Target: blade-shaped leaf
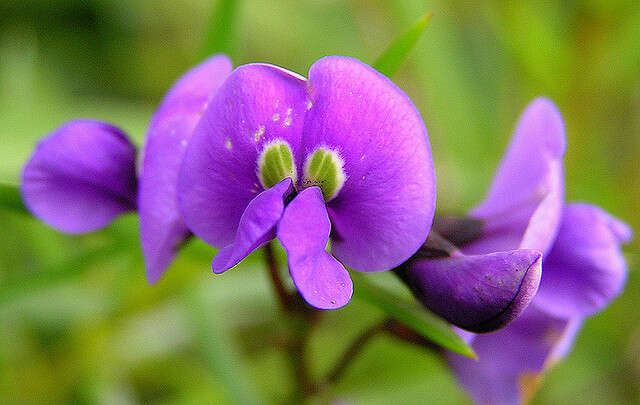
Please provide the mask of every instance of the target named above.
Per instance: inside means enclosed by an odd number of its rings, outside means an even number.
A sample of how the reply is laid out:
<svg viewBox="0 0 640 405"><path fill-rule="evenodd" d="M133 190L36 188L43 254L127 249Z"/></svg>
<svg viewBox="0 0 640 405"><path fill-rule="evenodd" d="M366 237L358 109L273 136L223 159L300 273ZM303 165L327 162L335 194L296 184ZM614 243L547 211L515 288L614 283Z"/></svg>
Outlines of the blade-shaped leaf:
<svg viewBox="0 0 640 405"><path fill-rule="evenodd" d="M259 399L246 378L246 371L243 366L241 357L235 348L234 343L226 331L220 328L220 315L214 310L202 291L191 291L185 296L187 313L198 346L202 351L202 355L213 373L223 382L232 403L243 404L256 404L263 403Z"/></svg>
<svg viewBox="0 0 640 405"><path fill-rule="evenodd" d="M20 191L18 186L14 185L4 184L0 184L0 208L8 210L27 214L29 212L24 205L21 196Z"/></svg>
<svg viewBox="0 0 640 405"><path fill-rule="evenodd" d="M392 318L406 325L434 343L459 354L476 359L475 352L451 327L446 321L424 308L415 303L397 295L369 281L361 274L352 271L351 276L354 282L354 296L376 307Z"/></svg>
<svg viewBox="0 0 640 405"><path fill-rule="evenodd" d="M204 39L203 50L203 58L215 53L223 53L232 57L234 51L233 40L235 33L234 22L238 13L241 0L219 0L213 10L208 22Z"/></svg>
<svg viewBox="0 0 640 405"><path fill-rule="evenodd" d="M14 281L12 280L3 282L0 286L0 306L12 300L35 294L44 289L68 282L76 277L86 273L91 267L95 263L117 255L123 248L116 244L108 246L104 246L80 252L77 257L49 267L43 271L35 274L29 274Z"/></svg>
<svg viewBox="0 0 640 405"><path fill-rule="evenodd" d="M374 68L390 78L397 70L416 43L426 28L433 14L428 12L416 22L403 34L392 43L382 54L373 65Z"/></svg>

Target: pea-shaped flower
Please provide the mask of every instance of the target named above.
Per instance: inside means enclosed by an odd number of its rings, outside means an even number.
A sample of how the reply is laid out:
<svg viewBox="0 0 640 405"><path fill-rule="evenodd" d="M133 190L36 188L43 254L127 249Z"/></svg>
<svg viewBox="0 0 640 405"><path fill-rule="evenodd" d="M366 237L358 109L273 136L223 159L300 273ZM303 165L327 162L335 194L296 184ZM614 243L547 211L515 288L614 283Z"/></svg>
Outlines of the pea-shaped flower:
<svg viewBox="0 0 640 405"><path fill-rule="evenodd" d="M517 124L512 141L486 197L469 215L480 224L479 232L471 243L456 241L462 253L446 258L415 260L406 267L404 278L424 305L456 325L473 332L483 333L502 328L518 317L532 301L537 292L540 281L549 272L542 269L544 258L557 235L563 208L563 168L562 159L566 146L564 123L556 107L548 100L541 98L531 103ZM447 237L458 238L455 234Z"/></svg>
<svg viewBox="0 0 640 405"><path fill-rule="evenodd" d="M189 139L209 99L231 71L231 62L225 55L214 55L186 73L174 84L153 116L148 131L136 175L136 150L123 131L109 124L92 120L74 120L58 128L41 141L23 170L21 191L26 205L34 215L58 230L70 233L86 233L102 228L119 215L137 210L140 216L140 236L147 277L150 283L155 283L163 274L189 233L179 214L176 193L178 174Z"/></svg>
<svg viewBox="0 0 640 405"><path fill-rule="evenodd" d="M537 99L527 107L518 124L510 146L498 170L487 197L470 215L482 221L481 237L461 248L467 254L485 254L518 248L536 249L543 254L543 270L539 288L528 306L515 321L498 332L479 335L461 332L479 356L478 362L449 353L449 359L456 376L478 404L513 405L524 403L531 396L535 382L544 371L567 354L584 319L601 310L622 291L626 277L626 265L620 246L631 239L632 231L628 226L599 208L588 203L564 203L562 158L566 147L564 124L558 109L548 99Z"/></svg>
<svg viewBox="0 0 640 405"><path fill-rule="evenodd" d="M73 120L59 127L39 142L30 159L25 165L22 173L21 192L26 207L38 218L62 232L78 234L94 231L107 225L117 216L136 209L137 183L135 168L136 150L123 131L111 125L93 120Z"/></svg>
<svg viewBox="0 0 640 405"><path fill-rule="evenodd" d="M138 195L138 201L140 220L140 239L145 261L146 274L149 282L153 283L159 280L173 259L179 247L188 235L189 231L180 217L177 200L178 173L190 138L203 110L212 96L232 69L231 62L225 55L214 55L182 76L171 88L154 114L147 133L141 161Z"/></svg>
<svg viewBox="0 0 640 405"><path fill-rule="evenodd" d="M321 59L311 67L308 80L287 70L267 64L253 64L242 66L233 71L211 100L193 134L184 158L178 182L178 201L184 222L193 233L220 250L212 264L214 273L221 273L236 265L251 252L276 236L287 250L290 273L297 289L308 303L317 308L332 309L345 305L351 298L353 287L345 265L360 271L371 272L392 269L417 251L429 234L435 206L435 178L426 128L418 112L407 96L387 78L370 67L354 59L334 56ZM330 235L332 240L330 255L326 248Z"/></svg>
<svg viewBox="0 0 640 405"><path fill-rule="evenodd" d="M467 341L471 343L479 358L476 362L451 353L448 357L454 372L460 382L478 404L514 405L526 403L535 392L536 385L543 373L569 353L585 319L601 310L622 291L626 277L626 264L621 251L621 245L631 240L632 232L628 226L596 206L583 203L566 204L562 212L562 218L555 241L544 261L543 277L537 294L523 314L507 327L497 332L483 335L463 334Z"/></svg>

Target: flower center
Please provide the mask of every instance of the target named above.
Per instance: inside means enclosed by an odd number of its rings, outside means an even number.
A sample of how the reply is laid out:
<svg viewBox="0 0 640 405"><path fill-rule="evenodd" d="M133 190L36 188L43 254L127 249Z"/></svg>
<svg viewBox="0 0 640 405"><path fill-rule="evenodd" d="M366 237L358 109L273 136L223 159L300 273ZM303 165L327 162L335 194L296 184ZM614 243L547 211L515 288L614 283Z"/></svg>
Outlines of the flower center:
<svg viewBox="0 0 640 405"><path fill-rule="evenodd" d="M329 201L337 196L344 184L346 178L343 166L344 162L337 151L324 147L319 147L314 152L307 156L304 167L302 187L319 186L322 192L325 201Z"/></svg>
<svg viewBox="0 0 640 405"><path fill-rule="evenodd" d="M283 140L277 139L269 142L264 145L263 149L258 158L257 164L258 170L258 178L265 189L268 189L288 177L292 178L294 185L297 180L297 173L291 148L287 142Z"/></svg>

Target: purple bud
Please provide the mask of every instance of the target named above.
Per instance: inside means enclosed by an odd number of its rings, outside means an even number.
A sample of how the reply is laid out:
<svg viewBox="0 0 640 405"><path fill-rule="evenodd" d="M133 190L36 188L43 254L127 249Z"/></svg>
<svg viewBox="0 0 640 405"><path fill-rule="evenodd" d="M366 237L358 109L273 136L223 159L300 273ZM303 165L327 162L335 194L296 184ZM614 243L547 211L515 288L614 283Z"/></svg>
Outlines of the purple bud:
<svg viewBox="0 0 640 405"><path fill-rule="evenodd" d="M408 264L399 274L423 305L455 325L467 330L478 333L489 332L502 328L519 316L535 296L541 278L541 252L521 249L507 252L500 252L483 255L466 256L459 253L451 257L418 259Z"/></svg>
<svg viewBox="0 0 640 405"><path fill-rule="evenodd" d="M105 123L89 120L75 120L62 126L40 141L23 170L21 190L25 204L34 215L56 229L70 233L84 233L96 230L105 226L120 214L136 209L136 199L135 148L120 129Z"/></svg>

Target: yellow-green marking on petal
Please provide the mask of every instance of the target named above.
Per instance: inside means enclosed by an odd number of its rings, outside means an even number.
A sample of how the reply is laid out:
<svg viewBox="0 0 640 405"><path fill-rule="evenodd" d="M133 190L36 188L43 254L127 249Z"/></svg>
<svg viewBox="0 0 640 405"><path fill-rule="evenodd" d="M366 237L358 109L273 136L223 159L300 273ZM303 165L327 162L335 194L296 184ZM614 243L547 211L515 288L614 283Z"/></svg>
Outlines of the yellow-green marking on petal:
<svg viewBox="0 0 640 405"><path fill-rule="evenodd" d="M333 199L339 192L343 186L346 178L343 167L344 162L337 152L326 147L319 147L311 154L307 156L304 166L303 187L319 186L322 191L325 202Z"/></svg>
<svg viewBox="0 0 640 405"><path fill-rule="evenodd" d="M259 156L257 164L258 166L258 176L261 183L266 190L282 180L288 177L292 178L294 185L297 180L297 172L293 157L292 151L288 143L284 140L276 139L265 144L262 151Z"/></svg>

